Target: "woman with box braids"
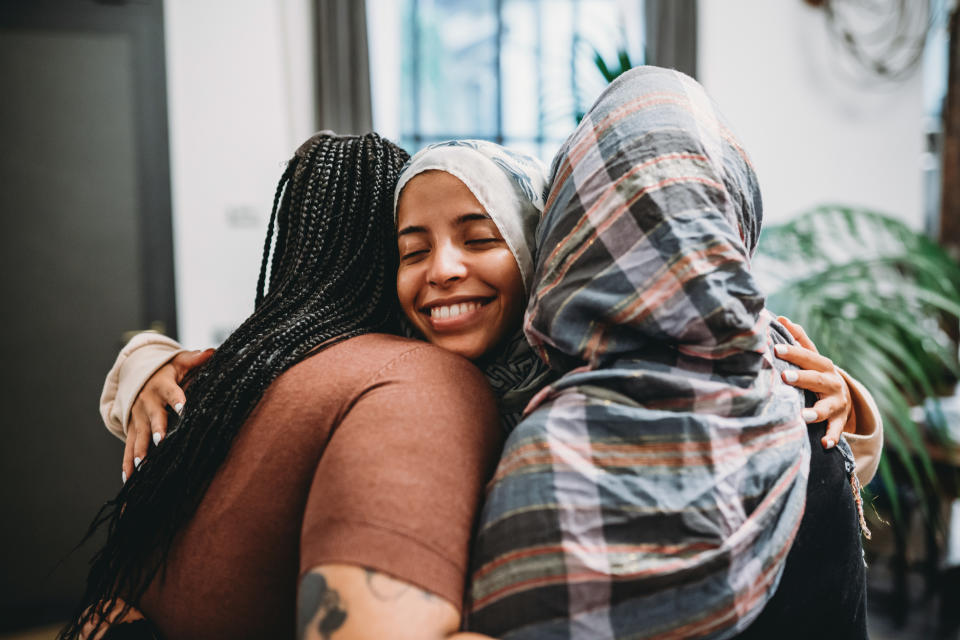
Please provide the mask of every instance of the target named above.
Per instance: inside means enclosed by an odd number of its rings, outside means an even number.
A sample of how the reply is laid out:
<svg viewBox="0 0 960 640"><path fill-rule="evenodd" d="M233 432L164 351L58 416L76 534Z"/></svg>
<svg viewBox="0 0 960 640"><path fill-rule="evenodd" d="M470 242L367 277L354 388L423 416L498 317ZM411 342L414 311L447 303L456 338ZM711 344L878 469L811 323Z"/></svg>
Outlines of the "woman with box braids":
<svg viewBox="0 0 960 640"><path fill-rule="evenodd" d="M290 161L278 185L265 244L253 314L234 331L197 374L187 392L188 402L179 424L95 518L86 538L102 527L107 529L107 542L94 557L85 590L73 622L61 632L60 638L76 638L86 622L95 621L97 626L119 598L136 604L165 562L175 536L192 517L211 482L226 457L238 432L271 383L283 372L322 349L360 334L397 331L395 276L397 266L392 207L393 189L408 154L375 134L346 137L318 134L303 144ZM264 292L273 231L278 236L270 265L269 290Z"/></svg>

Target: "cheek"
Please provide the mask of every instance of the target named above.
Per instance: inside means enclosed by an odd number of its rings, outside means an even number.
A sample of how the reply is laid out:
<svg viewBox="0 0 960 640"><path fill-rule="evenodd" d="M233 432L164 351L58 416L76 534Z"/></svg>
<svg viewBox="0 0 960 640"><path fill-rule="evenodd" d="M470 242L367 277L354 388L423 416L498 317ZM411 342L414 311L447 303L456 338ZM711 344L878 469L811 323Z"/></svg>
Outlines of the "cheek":
<svg viewBox="0 0 960 640"><path fill-rule="evenodd" d="M409 269L400 268L397 273L396 284L397 294L399 303L404 312L407 316L412 318L415 313L413 307L416 294L416 288L413 275Z"/></svg>
<svg viewBox="0 0 960 640"><path fill-rule="evenodd" d="M507 317L508 325L505 329L512 329L519 325L520 319L526 306L526 297L519 268L512 254L507 251L508 257L500 262L497 271L498 290L504 302Z"/></svg>
<svg viewBox="0 0 960 640"><path fill-rule="evenodd" d="M519 327L526 307L527 299L518 270L510 294L510 305L509 305L511 320L511 330Z"/></svg>

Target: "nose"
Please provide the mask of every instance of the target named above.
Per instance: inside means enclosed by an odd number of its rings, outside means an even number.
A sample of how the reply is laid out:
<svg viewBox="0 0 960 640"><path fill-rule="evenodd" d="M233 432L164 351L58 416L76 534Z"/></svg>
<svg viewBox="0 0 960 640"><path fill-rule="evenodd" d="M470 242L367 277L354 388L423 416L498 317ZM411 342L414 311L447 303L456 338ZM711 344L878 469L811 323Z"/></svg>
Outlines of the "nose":
<svg viewBox="0 0 960 640"><path fill-rule="evenodd" d="M456 247L444 244L433 252L427 275L428 280L430 284L443 287L462 279L467 276L467 268L464 259L463 252Z"/></svg>

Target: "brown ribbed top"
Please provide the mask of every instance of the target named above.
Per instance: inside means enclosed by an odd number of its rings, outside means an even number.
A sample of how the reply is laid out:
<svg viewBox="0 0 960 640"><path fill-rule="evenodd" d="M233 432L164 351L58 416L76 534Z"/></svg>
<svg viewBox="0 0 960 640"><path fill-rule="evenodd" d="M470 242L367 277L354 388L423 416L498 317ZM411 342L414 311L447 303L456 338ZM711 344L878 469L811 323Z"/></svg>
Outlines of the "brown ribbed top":
<svg viewBox="0 0 960 640"><path fill-rule="evenodd" d="M237 437L225 463L215 477L197 513L179 537L170 556L164 582L156 580L141 603L144 613L158 624L167 639L294 637L296 592L299 576L320 564L343 563L371 567L439 595L460 608L467 574L470 537L483 487L498 457L501 435L493 397L482 374L466 360L425 343L384 335L365 335L325 349L284 373L272 384Z"/></svg>

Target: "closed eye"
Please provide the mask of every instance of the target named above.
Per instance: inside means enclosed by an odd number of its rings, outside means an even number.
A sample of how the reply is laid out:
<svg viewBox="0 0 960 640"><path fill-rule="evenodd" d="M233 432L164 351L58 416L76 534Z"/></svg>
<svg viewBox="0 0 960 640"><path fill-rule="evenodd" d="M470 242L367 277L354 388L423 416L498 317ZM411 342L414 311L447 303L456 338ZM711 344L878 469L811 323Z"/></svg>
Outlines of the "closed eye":
<svg viewBox="0 0 960 640"><path fill-rule="evenodd" d="M471 245L481 245L498 242L500 241L500 238L490 237L488 238L478 238L467 240L464 244Z"/></svg>
<svg viewBox="0 0 960 640"><path fill-rule="evenodd" d="M419 250L411 251L403 254L400 256L401 260L406 261L425 255L428 251L425 249L421 249Z"/></svg>

